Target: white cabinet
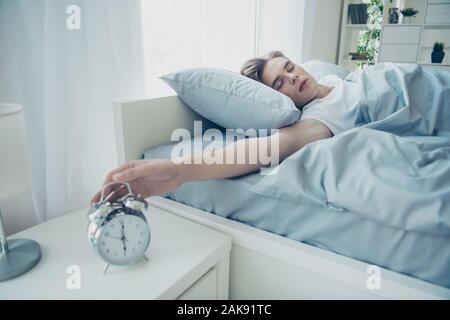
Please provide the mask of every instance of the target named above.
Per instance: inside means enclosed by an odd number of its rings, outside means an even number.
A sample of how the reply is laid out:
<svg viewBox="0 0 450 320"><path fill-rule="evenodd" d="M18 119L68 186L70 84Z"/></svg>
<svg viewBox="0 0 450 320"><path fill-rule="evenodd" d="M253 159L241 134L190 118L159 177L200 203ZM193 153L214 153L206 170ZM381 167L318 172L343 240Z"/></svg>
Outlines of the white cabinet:
<svg viewBox="0 0 450 320"><path fill-rule="evenodd" d="M447 3L443 4L428 4L426 18L426 24L450 24L450 3Z"/></svg>
<svg viewBox="0 0 450 320"><path fill-rule="evenodd" d="M215 268L210 270L177 299L180 300L206 300L217 299L217 272Z"/></svg>
<svg viewBox="0 0 450 320"><path fill-rule="evenodd" d="M421 30L421 26L404 26L398 25L396 26L383 26L381 42L378 61L387 61L407 63L413 63L417 61Z"/></svg>
<svg viewBox="0 0 450 320"><path fill-rule="evenodd" d="M402 44L394 45L396 44L388 44L383 46L380 52L379 61L389 61L407 63L412 63L416 62L418 50L418 45Z"/></svg>
<svg viewBox="0 0 450 320"><path fill-rule="evenodd" d="M400 26L396 27L392 26L385 26L382 39L382 43L387 44L418 44L420 40L421 26Z"/></svg>

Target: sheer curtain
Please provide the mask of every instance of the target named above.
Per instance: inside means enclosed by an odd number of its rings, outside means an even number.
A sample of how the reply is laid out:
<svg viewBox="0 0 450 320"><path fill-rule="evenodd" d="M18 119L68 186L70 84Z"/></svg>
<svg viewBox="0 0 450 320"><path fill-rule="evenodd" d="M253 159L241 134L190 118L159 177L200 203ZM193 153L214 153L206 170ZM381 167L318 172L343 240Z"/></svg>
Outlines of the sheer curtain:
<svg viewBox="0 0 450 320"><path fill-rule="evenodd" d="M219 67L237 71L246 59L273 49L281 49L294 59L301 59L302 45L302 25L305 0L69 0L0 0L0 101L21 103L25 109L31 151L35 208L39 221L85 206L92 195L101 184L106 173L116 166L112 116L112 101L174 94L157 76L183 68L200 66ZM67 29L67 20L72 16L67 10L72 4L80 9L80 29Z"/></svg>
<svg viewBox="0 0 450 320"><path fill-rule="evenodd" d="M1 79L0 100L18 103L24 106L31 150L31 160L33 176L33 191L36 214L41 221L87 205L90 197L100 185L107 171L116 165L112 121L112 101L144 96L144 83L140 10L140 1L134 0L13 0L0 0L0 75ZM76 5L80 11L80 29L69 29L66 24L74 12L66 10L72 5Z"/></svg>
<svg viewBox="0 0 450 320"><path fill-rule="evenodd" d="M243 61L255 55L255 14L258 0L144 0L142 4L143 40L145 63L146 91L148 96L157 96L173 94L173 91L156 78L160 75L184 68L203 66L223 68L238 71Z"/></svg>

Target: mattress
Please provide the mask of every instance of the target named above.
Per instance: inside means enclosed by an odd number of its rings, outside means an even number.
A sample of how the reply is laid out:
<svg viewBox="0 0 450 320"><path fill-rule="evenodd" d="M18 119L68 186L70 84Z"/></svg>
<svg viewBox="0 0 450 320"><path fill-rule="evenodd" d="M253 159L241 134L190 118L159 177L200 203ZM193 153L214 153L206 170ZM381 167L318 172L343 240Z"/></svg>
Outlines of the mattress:
<svg viewBox="0 0 450 320"><path fill-rule="evenodd" d="M162 196L181 203L273 233L343 255L450 288L450 249L448 237L438 237L431 234L402 229L338 208L318 206L312 203L306 204L275 198L252 192L252 188L265 177L257 172L238 177L217 180L188 182ZM142 159L169 159L176 143L155 147L143 153ZM193 139L181 143L191 146L199 140ZM204 149L209 143L203 143Z"/></svg>

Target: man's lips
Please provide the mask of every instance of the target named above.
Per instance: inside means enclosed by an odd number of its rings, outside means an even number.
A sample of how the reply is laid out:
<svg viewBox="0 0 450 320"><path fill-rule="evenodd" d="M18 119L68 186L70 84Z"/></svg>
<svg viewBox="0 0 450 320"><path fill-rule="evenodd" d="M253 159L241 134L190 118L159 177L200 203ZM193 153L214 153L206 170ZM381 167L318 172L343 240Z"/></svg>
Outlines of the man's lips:
<svg viewBox="0 0 450 320"><path fill-rule="evenodd" d="M299 92L301 92L302 91L305 84L308 80L307 78L304 80L303 81L300 85L299 88Z"/></svg>

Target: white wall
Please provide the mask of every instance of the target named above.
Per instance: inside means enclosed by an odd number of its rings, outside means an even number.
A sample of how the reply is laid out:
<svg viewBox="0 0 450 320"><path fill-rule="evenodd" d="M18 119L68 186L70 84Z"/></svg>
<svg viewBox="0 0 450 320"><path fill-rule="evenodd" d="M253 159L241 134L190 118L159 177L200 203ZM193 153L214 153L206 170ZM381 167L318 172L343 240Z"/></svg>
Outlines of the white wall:
<svg viewBox="0 0 450 320"><path fill-rule="evenodd" d="M301 57L303 62L312 59L318 59L332 63L338 63L338 51L341 19L342 15L342 8L343 0L306 0L305 13L305 21L303 31L303 51Z"/></svg>
<svg viewBox="0 0 450 320"><path fill-rule="evenodd" d="M301 62L313 59L318 59L337 64L341 16L342 16L342 6L343 0L260 0L259 15L259 35L257 43L257 55L262 55L273 50L280 50L294 61ZM290 20L290 25L285 22Z"/></svg>

